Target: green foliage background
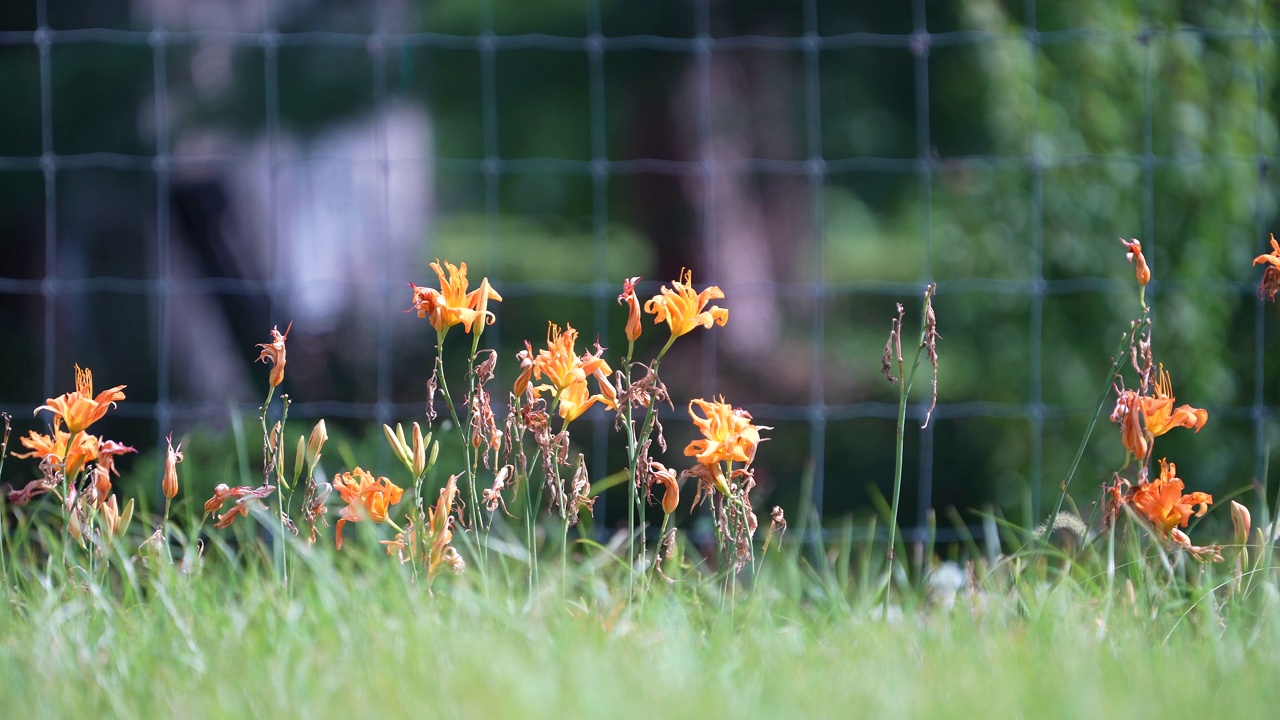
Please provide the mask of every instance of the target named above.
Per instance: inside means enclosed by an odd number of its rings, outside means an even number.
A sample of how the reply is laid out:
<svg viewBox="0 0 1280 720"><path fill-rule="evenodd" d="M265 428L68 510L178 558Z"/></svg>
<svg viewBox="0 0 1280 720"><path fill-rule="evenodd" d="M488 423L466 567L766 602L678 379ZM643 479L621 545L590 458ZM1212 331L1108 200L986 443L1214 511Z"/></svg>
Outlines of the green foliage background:
<svg viewBox="0 0 1280 720"><path fill-rule="evenodd" d="M824 281L826 404L895 399L879 374L879 354L895 300L914 306L912 291L895 298L871 291L879 281L938 282L942 403L971 403L933 425L932 505L971 509L993 504L1016 516L1028 512L1038 477L1051 496L1074 452L1118 335L1136 313L1137 297L1117 236L1141 238L1158 281L1147 292L1155 310L1157 356L1172 373L1179 400L1211 408L1205 430L1162 437L1158 453L1174 459L1190 485L1223 494L1245 485L1262 467L1258 452L1276 436L1268 407L1280 404L1274 308L1257 303L1250 260L1263 249L1277 212L1277 7L1265 2L968 1L926 4L927 28L936 38L922 62L906 48L830 47L818 53L821 151L827 161L866 156L915 159L920 151L916 81L927 68L928 173L841 171L823 177L821 252L796 261L793 282ZM598 313L557 282L590 282L598 265L615 281L639 273L657 279L698 227L692 210L654 196L648 176L610 176L606 243L597 246L591 177L563 174L506 173L498 185L496 223L487 222L485 179L453 158L592 158L591 78L585 51L480 49L408 45L389 54L385 78L389 93L425 104L435 124L438 221L420 256L467 259L476 275L545 282L547 291L504 306L503 357L510 359L522 338L540 339L548 317L593 328ZM145 155L155 152L154 134L137 131L139 108L153 91L152 54L146 46L78 43L53 47L53 151L64 154L110 151ZM689 54L624 49L604 54L604 138L610 160L679 153L670 140L645 139L673 127L673 91L694 59ZM364 47L288 45L279 49L279 109L285 129L305 134L372 109L374 63ZM78 203L135 203L136 224L93 226L87 246L116 248L95 256L88 274L150 277L143 242L156 197L151 173L59 172L60 218ZM583 2L445 1L416 5L392 30L456 35L537 33L580 38L591 29ZM826 425L827 512L834 515L865 508L870 487L886 493L892 475L892 420L834 418ZM42 346L39 299L4 294L0 299L0 398L38 405ZM5 276L42 277L43 179L36 171L0 172L0 235L11 252ZM226 93L174 115L175 128L221 126L248 137L263 130L263 48L244 44L235 48L234 82ZM38 54L33 46L0 46L0 96L9 99L0 154L31 157L41 152ZM763 51L775 72L768 106L742 112L744 122L781 119L793 132L789 159L805 160L805 58L801 51ZM604 35L692 36L697 3L599 3ZM908 3L865 4L824 1L815 3L818 33L909 33L918 25ZM711 33L797 36L805 30L804 3L756 1L713 7ZM810 448L808 422L779 422L760 460L779 501L793 503ZM130 358L120 370L142 400L154 384L146 330L109 331L90 326L68 351ZM280 31L370 32L374 13L363 4L319 2L283 14ZM1119 445L1105 421L1077 476L1077 494L1089 495L1123 461ZM70 2L49 17L55 30L86 25L139 27L122 6ZM808 300L788 304L779 363L809 357L814 305ZM719 382L739 405L768 400L770 368L740 368L729 362ZM192 81L192 47L179 42L166 50L172 94ZM485 139L483 79L492 73L497 133ZM10 5L0 12L7 29L34 28L32 9ZM98 295L95 308L145 314L146 303ZM397 401L418 401L421 371L396 380ZM905 520L915 519L917 465L907 463ZM701 391L696 371L672 381L677 400ZM396 352L425 369L428 342ZM1018 414L1045 403L1043 431ZM153 429L117 425L135 443L146 443ZM913 457L921 437L912 430L906 452ZM336 383L331 399L350 399Z"/></svg>

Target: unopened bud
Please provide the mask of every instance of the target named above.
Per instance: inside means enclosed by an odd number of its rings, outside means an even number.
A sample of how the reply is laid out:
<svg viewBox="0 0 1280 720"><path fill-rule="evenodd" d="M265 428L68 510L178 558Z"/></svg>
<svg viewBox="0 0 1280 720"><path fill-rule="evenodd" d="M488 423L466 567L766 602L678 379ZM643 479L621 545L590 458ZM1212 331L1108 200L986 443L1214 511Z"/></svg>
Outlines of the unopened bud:
<svg viewBox="0 0 1280 720"><path fill-rule="evenodd" d="M427 457L422 433L418 423L414 422L412 428L413 432L412 463L412 471L415 477L419 477L425 472L426 468Z"/></svg>
<svg viewBox="0 0 1280 720"><path fill-rule="evenodd" d="M1234 541L1236 545L1242 546L1247 544L1251 528L1251 517L1250 512L1247 507L1235 501L1231 501L1231 515L1234 528Z"/></svg>
<svg viewBox="0 0 1280 720"><path fill-rule="evenodd" d="M408 468L412 469L412 462L409 449L404 442L403 431L398 424L394 432L389 425L384 424L384 433L387 439L389 445L398 460Z"/></svg>
<svg viewBox="0 0 1280 720"><path fill-rule="evenodd" d="M295 459L293 466L292 480L291 485L295 487L299 479L306 456L306 439L300 435L296 446Z"/></svg>
<svg viewBox="0 0 1280 720"><path fill-rule="evenodd" d="M315 466L320 458L322 449L328 438L325 420L321 418L312 429L308 442L306 454L306 462L309 474L313 471Z"/></svg>

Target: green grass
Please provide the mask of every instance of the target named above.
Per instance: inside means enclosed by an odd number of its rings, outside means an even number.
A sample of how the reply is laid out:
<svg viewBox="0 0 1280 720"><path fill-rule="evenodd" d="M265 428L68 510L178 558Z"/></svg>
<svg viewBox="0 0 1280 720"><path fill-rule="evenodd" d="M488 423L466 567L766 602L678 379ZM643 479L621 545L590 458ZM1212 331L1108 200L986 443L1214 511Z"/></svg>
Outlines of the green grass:
<svg viewBox="0 0 1280 720"><path fill-rule="evenodd" d="M657 583L636 602L626 602L626 570L584 545L566 597L558 577L547 577L530 596L519 564L492 564L487 582L473 565L462 576L441 575L431 593L363 536L341 555L294 546L294 579L286 590L262 552L239 554L228 544L210 545L194 572L180 573L165 563L142 563L121 549L104 579L87 583L76 566L65 576L59 563L9 568L8 607L0 615L0 700L8 717L376 717L380 716L635 717L1127 717L1264 715L1280 702L1276 579L1259 568L1247 592L1212 588L1232 578L1227 564L1203 565L1177 557L1166 567L1153 547L1132 546L1108 584L1103 561L1087 553L1064 569L1030 554L974 566L978 578L948 610L923 580L900 583L888 622L878 604L882 546L845 547L811 561L791 542L743 574L734 592L686 564L675 586Z"/></svg>

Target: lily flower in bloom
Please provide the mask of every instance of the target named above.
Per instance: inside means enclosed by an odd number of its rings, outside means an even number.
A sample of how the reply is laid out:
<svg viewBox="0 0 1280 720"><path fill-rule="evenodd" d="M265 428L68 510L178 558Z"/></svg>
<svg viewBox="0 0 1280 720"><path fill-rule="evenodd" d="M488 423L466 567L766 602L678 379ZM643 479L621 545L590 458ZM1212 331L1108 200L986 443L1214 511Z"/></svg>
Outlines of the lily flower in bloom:
<svg viewBox="0 0 1280 720"><path fill-rule="evenodd" d="M672 281L670 290L666 286L660 287L660 294L652 297L644 306L645 312L653 314L655 323L667 322L673 338L679 337L700 326L709 329L713 324L726 325L729 310L715 306L707 307L708 302L713 299L721 299L725 297L723 291L717 286L711 286L696 294L692 286L691 271L685 270L680 280Z"/></svg>
<svg viewBox="0 0 1280 720"><path fill-rule="evenodd" d="M94 396L92 374L89 369L82 369L76 364L76 390L54 398L47 399L46 404L36 408L36 413L42 410L50 410L55 415L55 427L60 421L72 435L78 434L103 417L114 403L125 398L123 391L125 385L116 386Z"/></svg>
<svg viewBox="0 0 1280 720"><path fill-rule="evenodd" d="M1273 234L1269 237L1273 253L1259 255L1253 261L1252 265L1265 264L1266 268L1258 290L1258 297L1274 302L1276 294L1280 291L1280 245Z"/></svg>
<svg viewBox="0 0 1280 720"><path fill-rule="evenodd" d="M1135 276L1139 285L1144 288L1149 282L1151 278L1151 273L1143 254L1140 241L1135 239L1127 241L1122 238L1119 240L1128 249L1127 258L1128 262L1135 267Z"/></svg>
<svg viewBox="0 0 1280 720"><path fill-rule="evenodd" d="M533 355L531 346L526 342L526 350L517 354L523 369L513 389L517 395L523 394L533 379L545 379L550 382L535 386L534 393L550 392L559 402L559 415L568 422L574 420L594 404L600 402L612 409L617 409L616 391L610 379L612 370L602 356L604 351L597 343L595 352L578 355L575 347L579 332L567 324L563 331L556 325L550 323L546 348ZM595 378L600 393L591 396L587 383L588 375Z"/></svg>
<svg viewBox="0 0 1280 720"><path fill-rule="evenodd" d="M1192 516L1203 516L1213 501L1212 496L1203 492L1183 494L1184 484L1182 480L1176 477L1176 465L1161 458L1161 470L1160 477L1150 482L1137 486L1134 490L1132 503L1153 526L1165 534L1170 534L1176 526L1186 527Z"/></svg>
<svg viewBox="0 0 1280 720"><path fill-rule="evenodd" d="M629 342L634 343L642 333L641 314L641 307L635 292L635 286L642 278L638 276L624 280L622 293L617 298L618 303L626 305L629 311L627 323L625 327L625 334Z"/></svg>
<svg viewBox="0 0 1280 720"><path fill-rule="evenodd" d="M403 489L395 485L385 477L374 478L369 472L358 467L351 471L336 476L333 485L347 506L342 509L336 526L335 547L340 550L342 545L342 531L345 523L368 519L374 522L387 522L389 507L399 502L403 494Z"/></svg>
<svg viewBox="0 0 1280 720"><path fill-rule="evenodd" d="M603 394L590 395L587 382L583 380L575 383L558 393L559 405L558 413L567 424L577 419L599 400L612 409L616 409L616 402L612 401Z"/></svg>
<svg viewBox="0 0 1280 720"><path fill-rule="evenodd" d="M687 408L694 423L703 434L703 439L693 441L684 449L684 455L696 458L698 463L705 466L714 466L720 462L739 463L749 466L754 459L757 447L761 441L759 430L771 428L753 425L751 414L740 408L735 408L722 401L709 402L702 399L693 399ZM695 405L703 412L701 417L694 411Z"/></svg>
<svg viewBox="0 0 1280 720"><path fill-rule="evenodd" d="M575 347L579 332L568 324L562 332L557 325L549 324L547 349L540 350L533 360L533 376L538 379L547 378L551 383L540 388L558 393L577 383L585 380L587 375L594 374L599 371L606 375L612 372L608 365L601 356L602 350L595 355L585 354L578 356Z"/></svg>
<svg viewBox="0 0 1280 720"><path fill-rule="evenodd" d="M1150 450L1149 440L1162 435L1175 427L1184 427L1198 431L1207 423L1208 411L1185 404L1175 409L1170 377L1160 364L1158 379L1154 389L1154 396L1141 395L1132 389L1122 391L1111 417L1112 421L1121 424L1123 445L1140 460L1145 460Z"/></svg>
<svg viewBox="0 0 1280 720"><path fill-rule="evenodd" d="M414 294L411 310L416 311L419 318L429 319L430 324L441 334L454 325L463 324L466 332L473 333L494 322L496 317L487 308L489 300L501 302L502 298L491 286L486 278L482 279L479 288L468 293L467 266L465 262L456 266L445 260L442 267L438 259L430 265L438 277L441 286L440 290L410 284Z"/></svg>
<svg viewBox="0 0 1280 720"><path fill-rule="evenodd" d="M291 327L291 322L284 334L279 333L278 326L273 326L271 332L272 338L271 342L257 345L257 347L263 348L257 360L264 362L270 361L272 365L269 381L271 388L278 387L283 380L286 362L286 340Z"/></svg>
<svg viewBox="0 0 1280 720"><path fill-rule="evenodd" d="M99 459L100 441L97 437L83 433L75 435L75 444L69 447L73 434L55 427L51 436L29 431L27 436L19 438L19 442L31 452L24 453L12 452L13 457L25 459L32 458L43 460L51 457L62 463L64 474L69 478L74 478L86 464Z"/></svg>

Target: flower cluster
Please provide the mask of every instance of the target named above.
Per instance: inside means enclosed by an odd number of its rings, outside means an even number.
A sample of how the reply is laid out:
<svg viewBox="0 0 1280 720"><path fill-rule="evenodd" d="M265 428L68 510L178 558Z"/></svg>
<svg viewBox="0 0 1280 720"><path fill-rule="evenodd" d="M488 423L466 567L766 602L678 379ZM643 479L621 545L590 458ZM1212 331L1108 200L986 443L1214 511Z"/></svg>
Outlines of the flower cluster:
<svg viewBox="0 0 1280 720"><path fill-rule="evenodd" d="M389 508L401 501L404 490L384 477L374 478L372 474L356 466L352 471L343 473L335 477L333 486L347 505L340 512L335 534L335 548L341 549L343 541L343 526L349 522L358 522L365 519L378 523L389 522Z"/></svg>
<svg viewBox="0 0 1280 720"><path fill-rule="evenodd" d="M1161 458L1159 478L1150 479L1148 465L1156 439L1179 427L1200 431L1208 421L1208 411L1186 404L1176 407L1169 373L1153 359L1149 309L1143 299L1142 318L1136 323L1129 342L1132 365L1139 378L1138 389L1117 389L1117 400L1110 419L1119 425L1121 443L1126 451L1126 468L1130 458L1138 463L1137 477L1132 481L1117 473L1115 483L1106 489L1108 501L1107 522L1114 522L1122 506L1128 505L1146 522L1157 538L1187 550L1199 557L1222 559L1216 548L1195 547L1182 529L1187 527L1191 517L1203 515L1213 501L1212 496L1203 492L1184 493L1185 483L1176 476L1176 465ZM1128 250L1127 260L1134 265L1139 286L1144 288L1152 278L1139 241L1122 241Z"/></svg>

